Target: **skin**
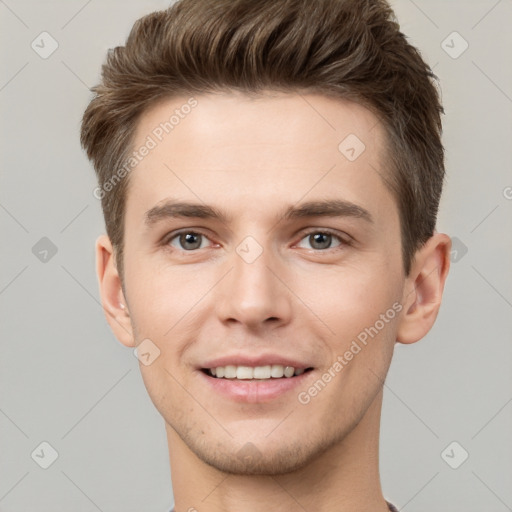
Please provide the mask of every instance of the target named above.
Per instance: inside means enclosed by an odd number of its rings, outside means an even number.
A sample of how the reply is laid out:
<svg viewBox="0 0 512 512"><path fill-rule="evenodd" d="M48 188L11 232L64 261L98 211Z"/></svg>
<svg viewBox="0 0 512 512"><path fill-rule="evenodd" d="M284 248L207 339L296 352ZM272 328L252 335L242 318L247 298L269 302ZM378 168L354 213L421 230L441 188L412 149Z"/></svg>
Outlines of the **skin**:
<svg viewBox="0 0 512 512"><path fill-rule="evenodd" d="M360 105L315 94L269 93L255 99L237 92L197 95L198 105L131 171L125 217L124 290L116 268L114 250L105 234L97 240L97 268L103 305L111 327L121 343L132 348L148 337L161 352L151 365L139 364L147 391L165 421L177 512L195 509L200 512L273 510L358 511L387 511L378 471L379 431L383 384L396 343L415 343L430 330L438 313L449 266L450 237L437 232L416 254L410 274L405 277L401 255L400 227L397 204L381 178L385 172L384 131L374 115ZM271 354L294 358L315 369L303 376L300 386L269 401L236 402L212 390L199 369L206 361L229 354ZM402 309L305 405L298 400L298 393L308 390L348 350L356 337L396 304ZM359 218L318 216L284 220L284 209L310 201L330 199L349 201L367 210L374 222ZM144 220L146 212L170 198L213 206L224 211L228 219L163 218L148 229ZM165 100L144 113L138 124L134 147L141 146L150 132L189 99L183 97ZM337 148L348 134L356 134L367 148L355 161L349 161ZM241 257L236 247L248 236L252 236L263 252L250 264ZM194 250L167 235L183 229L204 234ZM327 230L334 235L321 245L309 235ZM253 457L241 457L249 448Z"/></svg>

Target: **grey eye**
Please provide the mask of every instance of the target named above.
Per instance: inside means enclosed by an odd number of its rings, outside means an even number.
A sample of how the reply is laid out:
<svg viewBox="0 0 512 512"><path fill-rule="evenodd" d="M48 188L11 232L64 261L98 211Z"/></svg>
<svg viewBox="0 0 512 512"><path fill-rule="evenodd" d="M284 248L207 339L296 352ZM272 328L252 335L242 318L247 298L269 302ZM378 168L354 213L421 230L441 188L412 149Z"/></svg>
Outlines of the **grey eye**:
<svg viewBox="0 0 512 512"><path fill-rule="evenodd" d="M320 249L325 249L330 247L332 240L332 235L324 233L318 233L309 235L309 240L313 248Z"/></svg>
<svg viewBox="0 0 512 512"><path fill-rule="evenodd" d="M195 250L201 248L203 240L203 235L199 233L191 232L184 232L176 235L169 243L173 246L179 249L190 250ZM174 241L177 241L179 245L177 246L175 245Z"/></svg>
<svg viewBox="0 0 512 512"><path fill-rule="evenodd" d="M318 232L313 232L305 236L301 241L307 240L310 245L310 247L316 250L323 250L332 248L341 245L341 238L333 234L327 232L317 231ZM338 241L337 245L332 246L333 239Z"/></svg>

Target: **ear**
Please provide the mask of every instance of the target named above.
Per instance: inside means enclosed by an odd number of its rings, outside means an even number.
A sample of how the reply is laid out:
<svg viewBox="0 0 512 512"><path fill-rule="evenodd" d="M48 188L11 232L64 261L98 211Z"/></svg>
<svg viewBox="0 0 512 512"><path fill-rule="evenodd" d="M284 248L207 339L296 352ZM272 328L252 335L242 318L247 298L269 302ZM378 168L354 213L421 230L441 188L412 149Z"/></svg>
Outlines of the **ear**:
<svg viewBox="0 0 512 512"><path fill-rule="evenodd" d="M108 322L117 339L124 345L128 347L135 347L133 332L128 306L123 293L120 277L116 267L114 250L110 241L107 235L102 235L96 241L96 270L99 283L100 293L103 308Z"/></svg>
<svg viewBox="0 0 512 512"><path fill-rule="evenodd" d="M397 333L397 341L406 344L417 342L427 334L435 322L441 303L445 283L450 265L451 239L447 234L435 233L416 253L409 275L405 280L404 293L402 300L404 306Z"/></svg>

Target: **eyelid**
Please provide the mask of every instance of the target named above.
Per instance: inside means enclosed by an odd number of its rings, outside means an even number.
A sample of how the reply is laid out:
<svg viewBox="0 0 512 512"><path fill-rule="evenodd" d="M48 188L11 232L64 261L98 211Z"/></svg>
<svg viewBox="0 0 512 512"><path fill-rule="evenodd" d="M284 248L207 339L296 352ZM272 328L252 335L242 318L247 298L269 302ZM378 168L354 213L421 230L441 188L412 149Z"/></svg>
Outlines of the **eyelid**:
<svg viewBox="0 0 512 512"><path fill-rule="evenodd" d="M335 230L328 228L314 227L316 228L310 228L305 231L301 232L301 237L298 242L302 241L304 238L311 234L317 233L328 234L338 239L340 243L340 246L347 246L351 245L354 241L352 237L345 233L341 234L341 233ZM326 252L330 250L335 250L341 247L335 247L322 250L318 249L312 249L313 251L318 252Z"/></svg>
<svg viewBox="0 0 512 512"><path fill-rule="evenodd" d="M170 232L163 236L161 243L162 245L167 246L171 243L170 242L180 235L182 234L191 233L198 234L203 236L213 243L209 234L203 230L199 228L183 228L178 230ZM185 251L188 252L195 252L193 251Z"/></svg>

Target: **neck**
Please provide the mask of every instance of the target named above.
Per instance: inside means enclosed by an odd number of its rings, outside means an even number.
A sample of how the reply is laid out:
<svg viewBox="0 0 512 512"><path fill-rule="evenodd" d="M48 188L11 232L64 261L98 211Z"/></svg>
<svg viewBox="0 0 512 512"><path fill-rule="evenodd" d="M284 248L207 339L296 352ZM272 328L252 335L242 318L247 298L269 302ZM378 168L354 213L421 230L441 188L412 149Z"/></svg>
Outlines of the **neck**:
<svg viewBox="0 0 512 512"><path fill-rule="evenodd" d="M226 474L204 463L190 450L172 428L166 423L176 512L237 512L242 509L246 512L269 510L276 512L287 512L291 510L314 510L318 512L389 512L382 493L379 475L379 437L382 390L377 396L361 421L346 437L317 457L313 462L291 473L282 475L254 476Z"/></svg>

